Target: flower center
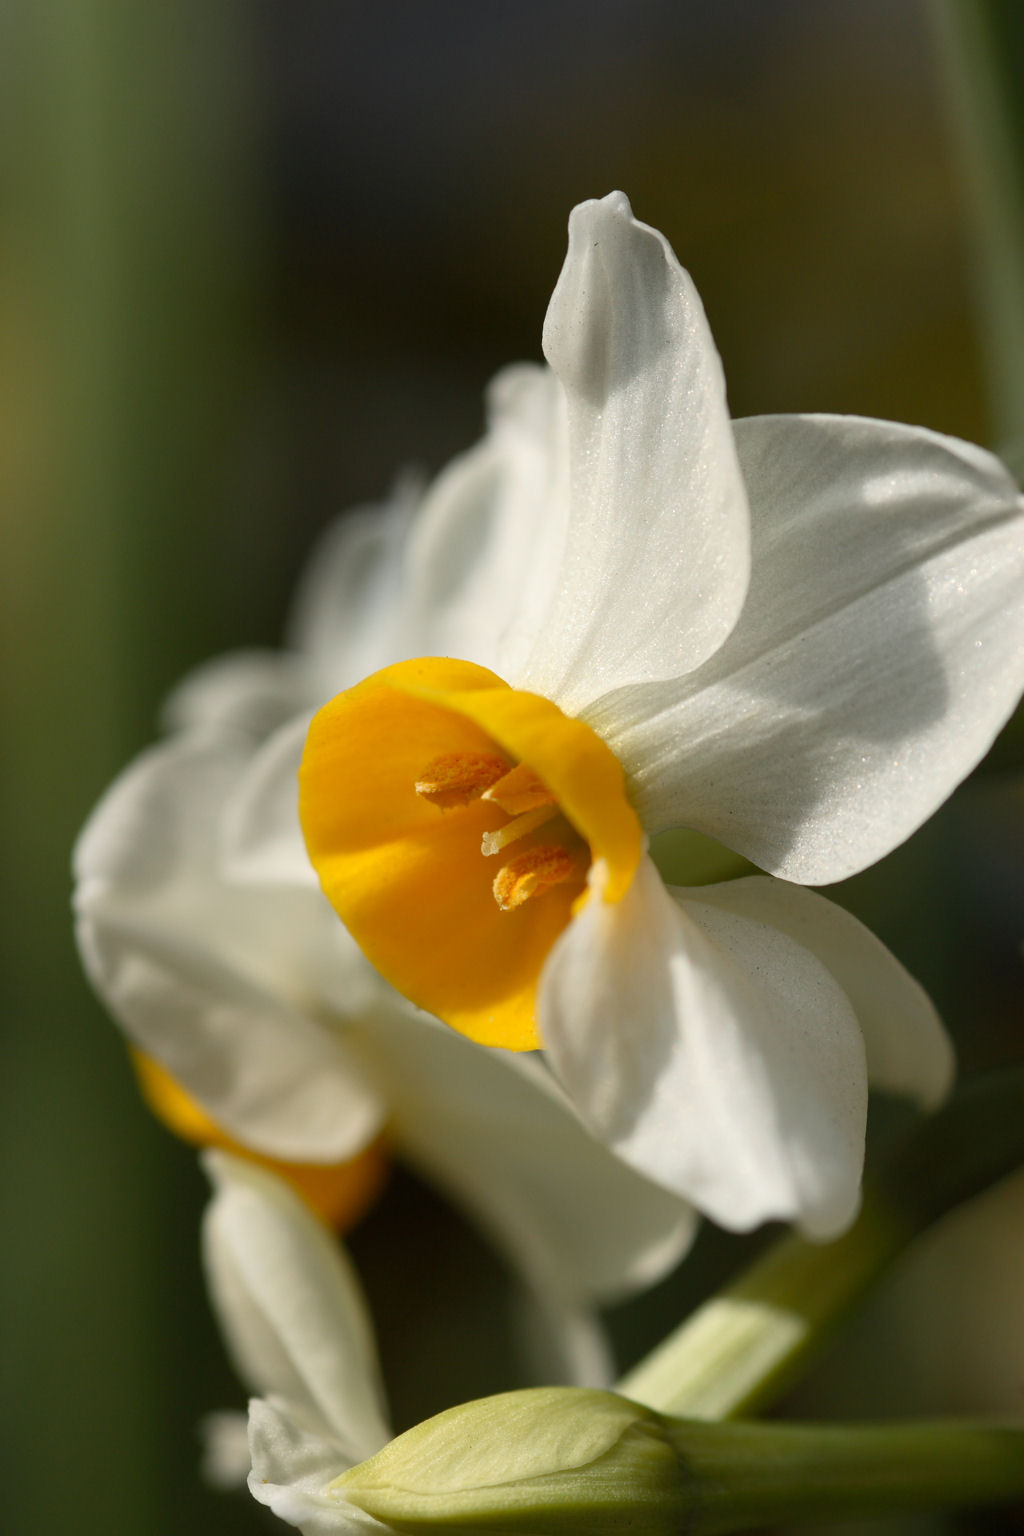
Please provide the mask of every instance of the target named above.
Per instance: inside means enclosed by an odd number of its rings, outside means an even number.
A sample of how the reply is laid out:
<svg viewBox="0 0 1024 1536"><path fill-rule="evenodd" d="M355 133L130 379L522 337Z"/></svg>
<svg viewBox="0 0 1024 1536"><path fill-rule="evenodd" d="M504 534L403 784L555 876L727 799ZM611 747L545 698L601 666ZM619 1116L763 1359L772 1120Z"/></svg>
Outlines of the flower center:
<svg viewBox="0 0 1024 1536"><path fill-rule="evenodd" d="M591 860L602 859L608 871L601 899L617 902L630 886L642 849L642 832L625 795L623 772L613 754L590 727L540 696L514 690L487 669L456 660L427 658L387 668L328 703L312 722L300 771L300 815L310 857L329 900L376 968L411 1000L482 1043L527 1050L538 1044L533 1001L543 963L584 892Z"/></svg>
<svg viewBox="0 0 1024 1536"><path fill-rule="evenodd" d="M478 798L492 803L511 818L502 826L482 833L481 854L489 858L528 836L561 814L555 797L528 765L521 763L510 769L504 759L486 754L448 753L432 760L421 772L415 783L415 792L443 810L466 806ZM502 864L493 878L492 892L500 910L509 911L582 873L578 852L565 844L581 841L571 833L565 842L535 844ZM583 874L589 862L589 852L582 867Z"/></svg>

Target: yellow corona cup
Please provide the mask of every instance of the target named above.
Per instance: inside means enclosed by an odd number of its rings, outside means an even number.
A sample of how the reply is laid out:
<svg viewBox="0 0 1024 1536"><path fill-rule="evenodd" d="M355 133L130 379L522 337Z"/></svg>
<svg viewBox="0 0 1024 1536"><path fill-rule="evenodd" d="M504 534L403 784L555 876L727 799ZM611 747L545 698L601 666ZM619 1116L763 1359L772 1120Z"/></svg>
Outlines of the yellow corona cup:
<svg viewBox="0 0 1024 1536"><path fill-rule="evenodd" d="M429 657L386 668L324 706L312 723L300 772L300 814L310 857L333 906L380 972L413 1001L481 1043L521 1050L538 1046L533 997L544 960L585 890L591 861L602 858L608 870L605 900L617 901L628 889L643 850L640 825L626 798L622 770L611 751L589 727L541 696L512 689L491 671L471 663Z"/></svg>

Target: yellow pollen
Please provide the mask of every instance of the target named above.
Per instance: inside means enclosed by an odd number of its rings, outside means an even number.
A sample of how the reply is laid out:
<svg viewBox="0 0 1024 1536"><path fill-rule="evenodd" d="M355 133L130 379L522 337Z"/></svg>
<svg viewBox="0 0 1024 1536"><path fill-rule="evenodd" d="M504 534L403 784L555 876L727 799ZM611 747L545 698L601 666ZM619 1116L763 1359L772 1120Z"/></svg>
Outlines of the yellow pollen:
<svg viewBox="0 0 1024 1536"><path fill-rule="evenodd" d="M466 806L486 792L488 788L508 776L508 763L500 757L466 752L452 752L437 757L428 763L414 784L416 794L442 809Z"/></svg>
<svg viewBox="0 0 1024 1536"><path fill-rule="evenodd" d="M576 871L576 863L571 854L562 845L546 845L532 848L507 863L499 870L492 887L496 902L503 911L513 910L531 899L542 895L553 887L571 878Z"/></svg>
<svg viewBox="0 0 1024 1536"><path fill-rule="evenodd" d="M481 849L483 855L492 856L510 843L516 841L546 823L560 812L556 803L551 803L517 816L496 831L486 832L482 834Z"/></svg>
<svg viewBox="0 0 1024 1536"><path fill-rule="evenodd" d="M521 762L483 792L483 798L496 804L509 815L516 816L555 802L555 797L533 770L525 763Z"/></svg>

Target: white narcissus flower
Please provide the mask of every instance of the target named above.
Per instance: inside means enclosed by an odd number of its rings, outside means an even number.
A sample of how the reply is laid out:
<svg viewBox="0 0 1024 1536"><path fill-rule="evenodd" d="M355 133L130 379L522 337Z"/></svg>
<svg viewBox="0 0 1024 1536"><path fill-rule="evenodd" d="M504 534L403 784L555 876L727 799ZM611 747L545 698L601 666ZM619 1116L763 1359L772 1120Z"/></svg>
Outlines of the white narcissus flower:
<svg viewBox="0 0 1024 1536"><path fill-rule="evenodd" d="M991 454L923 429L835 416L766 417L730 423L719 361L694 287L660 234L634 220L624 196L580 205L543 334L550 371L519 369L499 379L488 441L443 476L409 531L404 605L420 645L325 705L311 727L301 772L301 812L309 851L331 903L378 970L419 1005L485 1045L541 1047L584 1119L623 1159L732 1228L779 1216L826 1237L849 1223L859 1198L868 1079L933 1106L951 1081L951 1050L928 999L886 951L848 915L799 885L836 882L876 861L911 834L976 764L1010 713L1024 684L1024 515L1015 483ZM645 851L647 836L680 825L714 837L772 875L690 890L666 887Z"/></svg>
<svg viewBox="0 0 1024 1536"><path fill-rule="evenodd" d="M368 1515L345 1474L381 1451L392 1439L371 1324L356 1275L329 1232L277 1176L218 1151L204 1159L215 1190L203 1221L203 1253L209 1292L227 1349L242 1380L255 1395L248 1408L249 1487L255 1498L308 1536L365 1536L408 1527ZM422 1491L423 1470L449 1496L457 1490L533 1483L532 1497L543 1496L552 1472L572 1477L574 1469L605 1460L639 1418L648 1428L640 1433L632 1481L637 1500L657 1501L658 1468L652 1467L650 1433L658 1416L610 1394L564 1389L515 1394L466 1405L444 1437L440 1456L436 1418L428 1425L427 1469L420 1460L419 1507L428 1519L437 1507L436 1491ZM468 1410L475 1431L481 1428L480 1409L502 1403L501 1423L468 1446L460 1414ZM238 1435L242 1415L220 1415L220 1440ZM678 1465L672 1456L669 1475L678 1486Z"/></svg>
<svg viewBox="0 0 1024 1536"><path fill-rule="evenodd" d="M205 1156L216 1191L203 1220L203 1248L209 1291L229 1353L244 1384L257 1396L250 1406L251 1490L256 1498L308 1535L385 1528L328 1487L339 1474L378 1451L391 1437L372 1328L358 1281L340 1246L279 1178L229 1155L213 1151Z"/></svg>
<svg viewBox="0 0 1024 1536"><path fill-rule="evenodd" d="M276 1176L222 1152L205 1157L215 1191L203 1221L203 1251L209 1292L227 1349L242 1380L253 1392L248 1418L249 1488L256 1499L308 1536L364 1536L409 1528L407 1518L374 1517L364 1508L366 1476L373 1487L374 1465L362 1466L392 1441L372 1328L356 1276L330 1233ZM659 1512L658 1528L673 1530L679 1511L665 1508L662 1496L693 1481L680 1475L678 1457L661 1438L659 1416L612 1394L558 1388L506 1394L463 1405L419 1427L428 1437L410 1468L408 1435L391 1449L399 1453L386 1478L389 1493L402 1492L428 1522L457 1524L460 1494L496 1495L516 1525L526 1501L546 1500L554 1481L561 1499L585 1497L577 1480L593 1468L597 1486ZM614 1459L616 1476L608 1479L608 1456ZM232 1416L232 1435L240 1428L241 1414ZM224 1415L219 1430L224 1438L230 1421Z"/></svg>
<svg viewBox="0 0 1024 1536"><path fill-rule="evenodd" d="M394 659L408 639L405 611L394 595L406 580L406 531L416 497L406 488L387 507L350 516L331 531L300 591L289 652L241 654L211 662L179 686L165 711L174 734L142 755L111 786L90 819L75 850L77 933L88 974L139 1052L147 1095L173 1127L199 1143L211 1141L282 1163L321 1208L348 1220L372 1192L383 1156L403 1159L454 1199L496 1242L527 1282L539 1375L590 1384L606 1382L610 1364L591 1307L651 1284L679 1259L695 1229L693 1209L628 1168L589 1133L539 1060L482 1052L409 1004L373 972L326 902L306 856L298 821L295 773L302 739L314 706L370 666Z"/></svg>

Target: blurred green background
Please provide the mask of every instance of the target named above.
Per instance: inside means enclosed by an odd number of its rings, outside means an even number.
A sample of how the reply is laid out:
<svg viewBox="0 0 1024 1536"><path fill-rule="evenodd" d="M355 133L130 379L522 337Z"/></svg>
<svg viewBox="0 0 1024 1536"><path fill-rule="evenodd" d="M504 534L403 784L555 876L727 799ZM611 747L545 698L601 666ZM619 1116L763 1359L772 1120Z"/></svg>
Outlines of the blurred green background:
<svg viewBox="0 0 1024 1536"><path fill-rule="evenodd" d="M75 833L106 782L153 735L160 697L191 664L229 646L276 643L291 585L312 537L339 508L381 495L401 465L439 466L480 431L482 385L504 361L539 355L540 328L574 202L621 186L640 217L662 229L697 280L727 367L733 411L840 410L911 420L986 443L1015 424L988 406L971 297L971 227L929 15L915 0L522 0L510 7L331 0L10 0L0 16L0 445L6 746L2 764L4 1059L2 1084L4 1529L22 1533L236 1532L277 1524L245 1499L210 1493L198 1479L196 1423L207 1409L241 1404L205 1310L195 1244L204 1191L192 1156L149 1120L138 1103L119 1037L83 984L70 938L67 861ZM896 857L851 885L848 898L944 1002L969 1066L1020 1055L1023 793L1009 774L974 787ZM821 1368L800 1399L805 1411L883 1413L922 1408L1024 1407L1024 1321L1020 1317L1024 1188L1016 1187L993 1219L918 1260ZM482 1391L512 1314L495 1264L448 1211L405 1177L353 1241L375 1297L399 1423L448 1401L438 1355L463 1345L458 1391ZM735 1265L744 1245L708 1233L683 1274L613 1320L624 1355L637 1353ZM400 1240L405 1284L426 1296L454 1266L469 1277L450 1297L440 1333L426 1338L387 1281ZM497 1343L479 1348L493 1317Z"/></svg>

